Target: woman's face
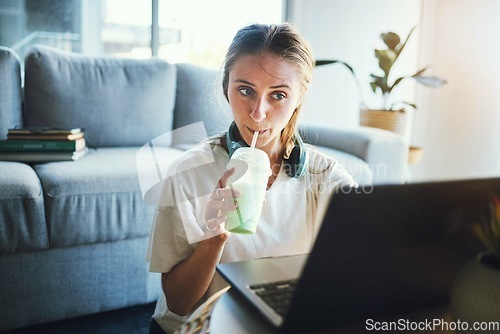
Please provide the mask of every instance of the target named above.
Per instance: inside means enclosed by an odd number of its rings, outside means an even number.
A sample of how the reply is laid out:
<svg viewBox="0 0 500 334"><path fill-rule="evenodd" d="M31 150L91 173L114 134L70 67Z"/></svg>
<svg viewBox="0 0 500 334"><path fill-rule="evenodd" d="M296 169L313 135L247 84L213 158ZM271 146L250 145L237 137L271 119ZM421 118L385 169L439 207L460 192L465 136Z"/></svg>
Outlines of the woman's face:
<svg viewBox="0 0 500 334"><path fill-rule="evenodd" d="M240 57L233 65L229 73L228 92L228 98L236 124L244 141L250 146L255 131L260 131L256 146L270 154L281 151L280 137L282 131L290 119L294 111L301 102L303 94L298 66L271 53L263 53L255 55L248 55Z"/></svg>

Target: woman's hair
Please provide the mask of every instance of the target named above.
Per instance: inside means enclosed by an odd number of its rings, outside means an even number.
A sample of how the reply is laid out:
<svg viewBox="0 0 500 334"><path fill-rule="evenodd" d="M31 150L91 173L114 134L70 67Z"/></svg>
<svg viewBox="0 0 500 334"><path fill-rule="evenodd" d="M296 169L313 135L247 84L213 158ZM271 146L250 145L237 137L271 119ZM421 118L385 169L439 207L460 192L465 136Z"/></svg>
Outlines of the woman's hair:
<svg viewBox="0 0 500 334"><path fill-rule="evenodd" d="M268 25L260 24L253 24L243 27L237 32L230 45L224 61L222 86L225 97L228 99L228 94L229 74L234 64L240 57L248 55L256 55L263 52L267 52L273 54L296 64L301 75L301 84L304 92L310 84L312 77L312 72L315 64L311 49L308 43L290 23ZM287 157L289 149L294 147L298 114L301 107L301 103L295 110L291 118L285 127L282 132L281 140L282 148L286 149L285 154Z"/></svg>

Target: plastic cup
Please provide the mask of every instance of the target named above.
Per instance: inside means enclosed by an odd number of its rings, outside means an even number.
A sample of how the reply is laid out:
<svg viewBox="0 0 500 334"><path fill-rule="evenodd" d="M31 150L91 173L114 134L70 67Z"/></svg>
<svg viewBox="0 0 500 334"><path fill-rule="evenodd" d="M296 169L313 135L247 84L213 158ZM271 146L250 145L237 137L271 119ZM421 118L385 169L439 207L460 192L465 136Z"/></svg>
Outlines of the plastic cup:
<svg viewBox="0 0 500 334"><path fill-rule="evenodd" d="M225 229L233 233L246 234L252 234L256 232L261 213L266 191L269 176L271 175L271 171L269 159L266 153L260 149L248 147L243 147L236 150L227 166L228 169L234 167L236 168L236 173L228 180L228 187L233 190L239 190L241 194L233 199L237 202L237 209L226 212L227 219L225 225Z"/></svg>

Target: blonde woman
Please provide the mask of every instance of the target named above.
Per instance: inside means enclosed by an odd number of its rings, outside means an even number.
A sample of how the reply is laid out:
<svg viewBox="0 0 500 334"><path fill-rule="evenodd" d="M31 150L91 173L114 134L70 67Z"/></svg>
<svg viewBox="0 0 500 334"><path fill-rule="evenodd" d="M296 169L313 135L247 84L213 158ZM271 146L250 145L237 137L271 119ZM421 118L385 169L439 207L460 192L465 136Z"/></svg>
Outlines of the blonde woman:
<svg viewBox="0 0 500 334"><path fill-rule="evenodd" d="M214 276L217 263L273 256L304 254L310 251L324 211L332 193L343 186L356 186L354 180L339 163L309 145L303 144L297 130L297 122L302 103L311 80L314 61L309 45L290 23L275 25L254 24L244 27L237 32L228 50L223 67L223 91L232 111L234 121L227 133L185 153L172 169L176 179L162 191L172 196L179 205L158 207L150 242L151 248L150 270L162 273L163 296L158 300L150 332L173 332L199 304L217 288L218 281ZM224 227L227 211L237 209L230 189L226 188L227 179L234 173L234 169L226 170L226 166L235 147L250 146L255 131L259 132L256 146L269 156L272 172L267 184L266 198L256 234L244 235L227 232ZM211 163L202 164L209 151ZM195 173L180 173L189 169Z"/></svg>

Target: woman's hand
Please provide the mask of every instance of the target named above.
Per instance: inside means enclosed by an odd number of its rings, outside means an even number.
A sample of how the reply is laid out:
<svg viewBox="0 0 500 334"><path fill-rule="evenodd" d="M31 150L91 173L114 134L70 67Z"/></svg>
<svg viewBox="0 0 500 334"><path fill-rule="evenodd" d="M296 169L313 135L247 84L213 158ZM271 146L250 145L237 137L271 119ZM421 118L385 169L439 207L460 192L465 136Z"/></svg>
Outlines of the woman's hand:
<svg viewBox="0 0 500 334"><path fill-rule="evenodd" d="M229 210L234 210L237 208L233 197L241 195L239 191L235 191L234 196L230 188L226 188L229 178L235 173L235 169L231 168L224 173L218 183L218 187L210 194L209 199L206 204L204 216L206 224L206 231L193 252L184 260L178 264L168 273L162 273L162 286L166 297L169 310L179 315L186 315L194 308L196 304L206 292L214 276L216 266L219 262L222 255L225 243L230 236L230 232L226 231L224 227L226 219L225 213Z"/></svg>
<svg viewBox="0 0 500 334"><path fill-rule="evenodd" d="M205 218L207 229L202 239L206 239L214 236L218 236L226 241L230 234L231 233L225 230L225 222L227 218L225 213L229 210L236 210L237 204L234 198L240 196L240 191L227 188L228 179L235 173L235 168L232 168L225 171L218 183L218 187L212 192L206 205L204 218Z"/></svg>

